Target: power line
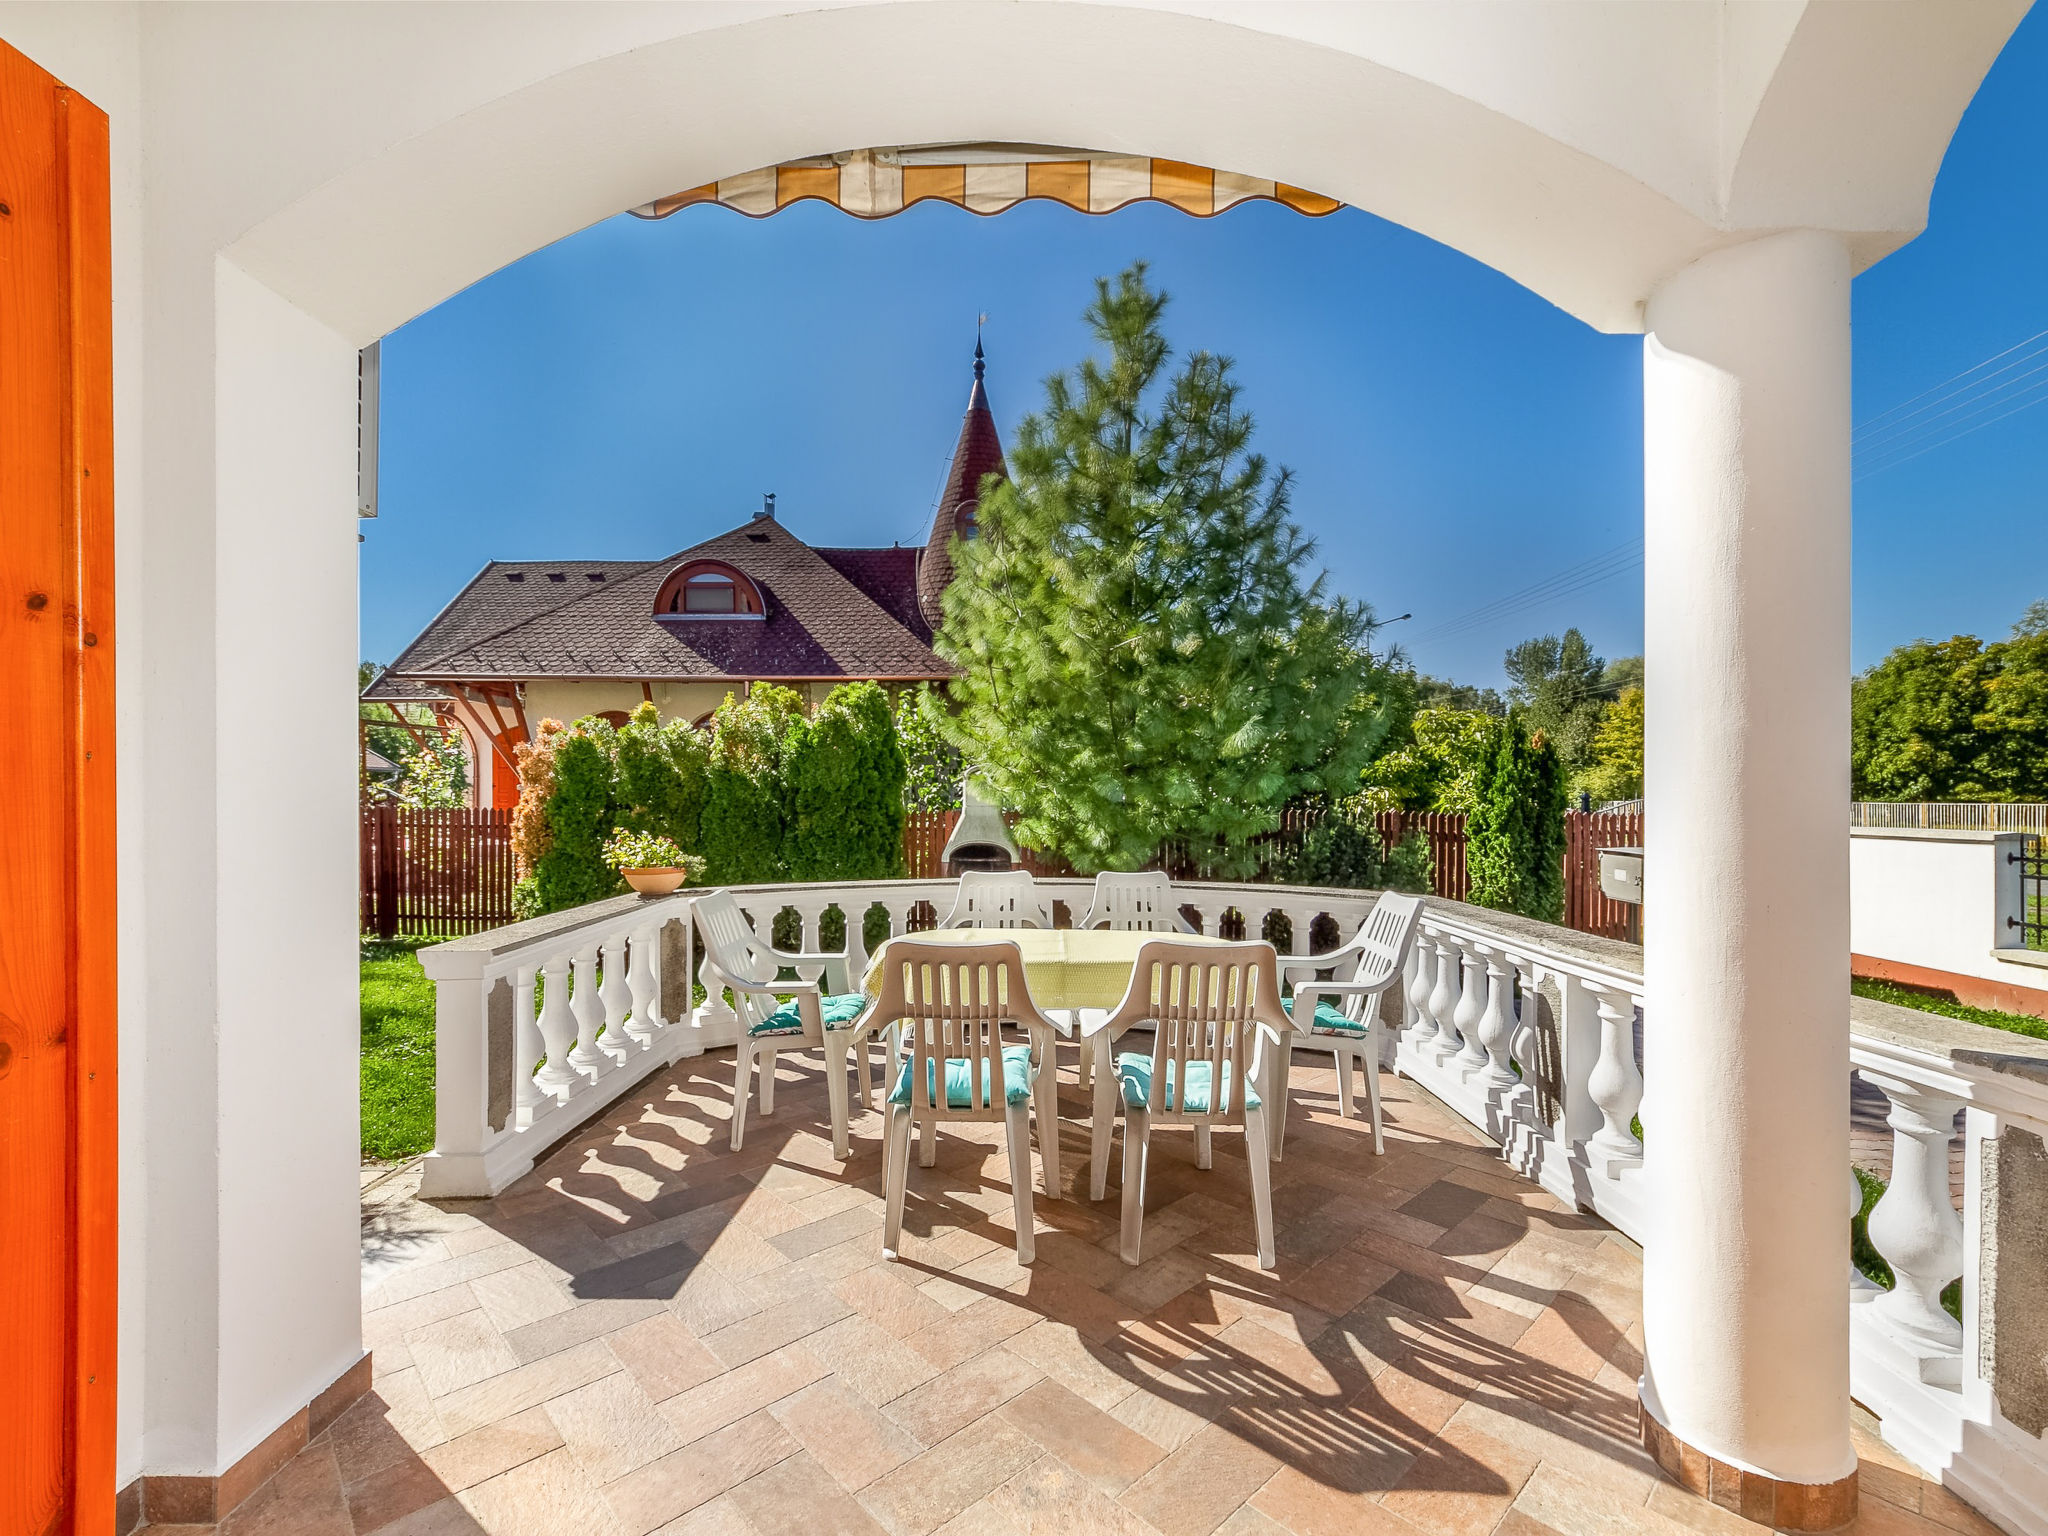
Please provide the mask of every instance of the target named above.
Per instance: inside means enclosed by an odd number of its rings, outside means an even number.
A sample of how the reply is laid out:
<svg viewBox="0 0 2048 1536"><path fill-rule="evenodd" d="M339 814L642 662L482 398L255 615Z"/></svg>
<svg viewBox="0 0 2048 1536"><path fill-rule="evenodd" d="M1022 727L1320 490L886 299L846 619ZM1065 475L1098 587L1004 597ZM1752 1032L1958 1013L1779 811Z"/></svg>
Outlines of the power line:
<svg viewBox="0 0 2048 1536"><path fill-rule="evenodd" d="M1922 439L1930 432L1942 430L1940 423L1959 414L1965 417L1987 407L2007 402L2016 397L2009 393L2018 385L2020 394L2039 388L2040 384L2026 385L2023 381L2048 372L2048 362L2043 362L1997 384L1989 384L1990 375L1980 382L1984 387L1957 392L1953 403L1912 425L1905 425L1903 417L1897 428L1865 443L1851 446L1856 455L1883 454ZM2048 354L2048 346L2010 365Z"/></svg>
<svg viewBox="0 0 2048 1536"><path fill-rule="evenodd" d="M1415 637L1414 643L1448 636L1485 625L1608 580L1639 565L1643 556L1643 540L1637 539L1566 568L1543 579L1427 628Z"/></svg>
<svg viewBox="0 0 2048 1536"><path fill-rule="evenodd" d="M1935 393L2024 347L2048 337L2048 329L2044 329L1909 398L1869 418L1852 432L1852 437L1861 436L1873 429L1876 424Z"/></svg>
<svg viewBox="0 0 2048 1536"><path fill-rule="evenodd" d="M1890 470L1934 450L2048 400L2048 393L2036 393L2033 397L1997 415L1927 445L1913 452L1854 477L1857 481Z"/></svg>

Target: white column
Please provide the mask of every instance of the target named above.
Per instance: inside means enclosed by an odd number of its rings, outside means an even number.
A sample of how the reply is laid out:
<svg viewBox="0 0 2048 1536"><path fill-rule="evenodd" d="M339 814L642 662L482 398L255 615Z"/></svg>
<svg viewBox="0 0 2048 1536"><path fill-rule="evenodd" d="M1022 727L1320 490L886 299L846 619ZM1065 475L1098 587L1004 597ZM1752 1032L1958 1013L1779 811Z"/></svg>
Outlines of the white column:
<svg viewBox="0 0 2048 1536"><path fill-rule="evenodd" d="M1682 1442L1723 1462L1792 1483L1832 1483L1855 1470L1848 1432L1847 1224L1842 1220L1842 1169L1848 1157L1848 718L1850 555L1849 259L1835 238L1793 231L1726 249L1675 274L1648 301L1644 364L1647 721L1646 1170L1655 1217L1645 1255L1645 1406Z"/></svg>

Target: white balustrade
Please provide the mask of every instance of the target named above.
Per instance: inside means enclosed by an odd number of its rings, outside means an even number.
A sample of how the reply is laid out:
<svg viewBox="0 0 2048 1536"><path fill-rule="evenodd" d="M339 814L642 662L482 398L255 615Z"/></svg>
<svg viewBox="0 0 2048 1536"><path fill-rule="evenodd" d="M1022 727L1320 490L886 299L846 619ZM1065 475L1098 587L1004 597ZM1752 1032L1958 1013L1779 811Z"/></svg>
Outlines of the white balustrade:
<svg viewBox="0 0 2048 1536"><path fill-rule="evenodd" d="M1867 1230L1896 1277L1889 1291L1856 1276L1844 1289L1852 1320L1851 1387L1898 1449L2013 1531L2048 1536L2048 1465L2035 1400L2042 1367L2021 1342L2048 1296L2048 1279L2010 1258L2042 1222L2026 1159L2048 1143L2048 1052L2032 1041L1880 1004L1855 1003L1851 1058L1889 1100L1893 1176ZM1402 1023L1384 1042L1392 1066L1499 1144L1502 1159L1566 1202L1594 1211L1640 1242L1651 1234L1643 1147L1630 1126L1644 1099L1634 1037L1644 991L1637 948L1432 898L1400 988ZM721 997L669 1018L663 999L689 998L693 976L664 976L665 962L694 970L694 945L664 945L666 924L687 915L688 892L660 899L621 898L421 951L437 990L437 1137L422 1182L427 1196L495 1194L532 1165L533 1155L601 1111L648 1073L733 1039L734 1022ZM813 953L830 906L846 916L850 965L859 966L863 917L878 902L899 935L919 907L949 908L952 881L738 887L734 896L760 930L793 906ZM1295 955L1311 953L1314 922L1327 914L1347 937L1370 910L1370 893L1191 882L1176 891L1211 936L1237 911L1256 934L1267 911L1286 914ZM1958 1108L1967 1109L1965 1214L1949 1200L1949 1153ZM1084 910L1088 881L1043 880L1046 899ZM1943 1289L1961 1278L1962 1322L1941 1307Z"/></svg>

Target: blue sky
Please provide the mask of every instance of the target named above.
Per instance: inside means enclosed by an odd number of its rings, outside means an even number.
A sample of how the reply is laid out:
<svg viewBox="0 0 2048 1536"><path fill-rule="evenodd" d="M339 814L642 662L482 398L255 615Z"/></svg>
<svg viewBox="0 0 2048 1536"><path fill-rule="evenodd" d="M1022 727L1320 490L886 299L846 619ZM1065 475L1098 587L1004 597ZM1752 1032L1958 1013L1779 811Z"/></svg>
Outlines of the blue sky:
<svg viewBox="0 0 2048 1536"><path fill-rule="evenodd" d="M1035 202L990 219L931 203L871 224L807 203L762 221L701 207L652 224L621 215L518 262L395 332L384 344L382 517L362 525L362 655L388 661L487 558L656 558L741 522L774 490L784 523L816 544L922 542L965 401L976 314L986 311L990 398L1005 434L1090 344L1079 318L1096 277L1143 258L1174 299L1166 323L1177 348L1232 355L1266 456L1296 471L1295 507L1336 590L1413 619L1388 630L1427 672L1497 686L1507 645L1575 623L1609 656L1641 649L1641 569L1627 557L1641 527L1640 338L1598 335L1493 271L1399 227L1348 208L1321 220L1258 204L1202 221L1150 204L1098 219ZM2048 410L2000 411L2048 397L2048 356L1960 381L2002 394L1912 398L2048 326L2048 12L2023 23L1964 120L1937 184L1929 233L1857 280L1854 294L1856 418L1870 424L1856 488L1855 661L1861 667L1915 635L2001 634L2029 599L2048 595L2043 473L2048 467ZM1556 581L1547 601L1516 595L1582 565L1585 579Z"/></svg>

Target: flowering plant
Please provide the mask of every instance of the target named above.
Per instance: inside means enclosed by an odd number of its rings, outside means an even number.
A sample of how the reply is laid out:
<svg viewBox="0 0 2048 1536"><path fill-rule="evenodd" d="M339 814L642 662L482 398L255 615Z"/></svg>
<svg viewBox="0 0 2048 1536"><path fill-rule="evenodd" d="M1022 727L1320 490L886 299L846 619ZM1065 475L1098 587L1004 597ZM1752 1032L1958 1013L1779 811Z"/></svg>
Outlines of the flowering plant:
<svg viewBox="0 0 2048 1536"><path fill-rule="evenodd" d="M604 844L603 858L613 869L644 868L686 868L692 880L701 876L705 866L702 857L686 854L672 839L656 834L619 829Z"/></svg>

